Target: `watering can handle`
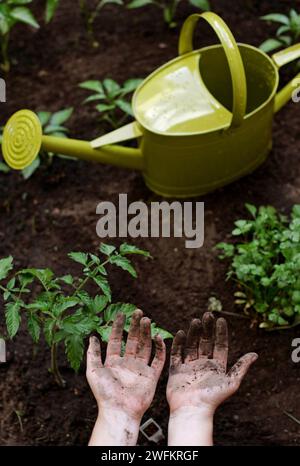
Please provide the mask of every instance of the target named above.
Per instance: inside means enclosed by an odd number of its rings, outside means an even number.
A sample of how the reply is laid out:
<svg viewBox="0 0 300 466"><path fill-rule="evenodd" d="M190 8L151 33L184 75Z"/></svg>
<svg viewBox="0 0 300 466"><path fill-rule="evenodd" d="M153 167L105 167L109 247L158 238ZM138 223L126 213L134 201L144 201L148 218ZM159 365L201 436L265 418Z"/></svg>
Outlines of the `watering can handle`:
<svg viewBox="0 0 300 466"><path fill-rule="evenodd" d="M207 21L216 33L224 49L228 63L231 75L233 92L233 103L231 127L239 127L242 123L246 112L247 98L247 90L246 77L243 63L238 46L230 30L224 21L217 15L211 12L206 12L202 14L193 14L187 18L182 27L179 40L179 56L193 51L193 37L194 31L199 19L203 19Z"/></svg>
<svg viewBox="0 0 300 466"><path fill-rule="evenodd" d="M290 100L294 92L296 92L296 102L299 102L299 97L300 77L300 73L282 89L277 94L275 98L275 102L274 111L277 112ZM300 43L292 46L278 52L272 55L272 59L275 63L278 68L280 68L285 65L291 62L300 58Z"/></svg>

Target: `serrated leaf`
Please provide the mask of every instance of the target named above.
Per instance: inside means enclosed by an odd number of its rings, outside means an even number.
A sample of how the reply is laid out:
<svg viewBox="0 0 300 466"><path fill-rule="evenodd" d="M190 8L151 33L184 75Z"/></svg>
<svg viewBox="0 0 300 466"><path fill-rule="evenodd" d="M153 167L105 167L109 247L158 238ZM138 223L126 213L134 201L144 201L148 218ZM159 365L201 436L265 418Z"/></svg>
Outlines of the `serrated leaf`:
<svg viewBox="0 0 300 466"><path fill-rule="evenodd" d="M100 248L99 248L102 253L108 256L110 256L116 249L116 247L112 245L104 244L106 243L101 243Z"/></svg>
<svg viewBox="0 0 300 466"><path fill-rule="evenodd" d="M151 326L151 335L153 339L158 334L164 339L162 340L169 339L173 339L173 335L169 332L159 327L158 326L157 328L155 323L152 323Z"/></svg>
<svg viewBox="0 0 300 466"><path fill-rule="evenodd" d="M129 273L135 278L137 277L137 273L130 261L125 257L120 255L115 255L117 256L111 256L110 259L110 263L115 265L121 268Z"/></svg>
<svg viewBox="0 0 300 466"><path fill-rule="evenodd" d="M107 343L111 334L112 328L113 327L109 327L103 326L98 328L97 331L101 337L101 339L102 341Z"/></svg>
<svg viewBox="0 0 300 466"><path fill-rule="evenodd" d="M103 295L97 295L94 297L93 304L93 310L95 313L99 313L102 312L108 303L108 299L107 296Z"/></svg>
<svg viewBox="0 0 300 466"><path fill-rule="evenodd" d="M36 343L39 341L40 335L40 329L39 320L37 315L33 313L28 313L27 316L27 324L28 330L34 342Z"/></svg>
<svg viewBox="0 0 300 466"><path fill-rule="evenodd" d="M20 311L20 307L19 303L15 302L11 302L6 304L5 309L5 315L7 330L10 338L14 337L18 331L20 324L21 320Z"/></svg>
<svg viewBox="0 0 300 466"><path fill-rule="evenodd" d="M103 292L106 297L107 295L108 300L111 301L111 291L110 286L106 278L102 277L98 275L99 276L93 277L92 277L95 282L98 286Z"/></svg>
<svg viewBox="0 0 300 466"><path fill-rule="evenodd" d="M67 275L60 277L60 280L68 285L72 285L74 280L72 275L68 274Z"/></svg>
<svg viewBox="0 0 300 466"><path fill-rule="evenodd" d="M73 368L76 373L79 369L83 358L84 348L83 339L80 335L74 334L73 335L69 335L65 340L65 348L67 357L71 367Z"/></svg>
<svg viewBox="0 0 300 466"><path fill-rule="evenodd" d="M8 274L13 268L13 259L12 255L7 257L0 260L0 280L1 280L5 279L8 275Z"/></svg>
<svg viewBox="0 0 300 466"><path fill-rule="evenodd" d="M69 257L74 261L81 264L86 266L88 262L88 256L86 253L78 252L72 252L68 254L68 258Z"/></svg>
<svg viewBox="0 0 300 466"><path fill-rule="evenodd" d="M54 319L50 318L47 318L44 322L44 328L43 328L46 341L49 346L51 346L53 337L53 333L54 327L56 323Z"/></svg>
<svg viewBox="0 0 300 466"><path fill-rule="evenodd" d="M136 309L136 306L132 304L128 303L122 303L118 302L120 303L115 303L110 305L105 309L104 314L104 319L106 323L110 323L113 322L119 312L123 313L127 318L131 317L133 313Z"/></svg>
<svg viewBox="0 0 300 466"><path fill-rule="evenodd" d="M149 252L145 250L140 249L133 245L130 245L126 243L123 243L120 247L120 251L121 255L125 255L132 254L142 255L150 258L151 256Z"/></svg>

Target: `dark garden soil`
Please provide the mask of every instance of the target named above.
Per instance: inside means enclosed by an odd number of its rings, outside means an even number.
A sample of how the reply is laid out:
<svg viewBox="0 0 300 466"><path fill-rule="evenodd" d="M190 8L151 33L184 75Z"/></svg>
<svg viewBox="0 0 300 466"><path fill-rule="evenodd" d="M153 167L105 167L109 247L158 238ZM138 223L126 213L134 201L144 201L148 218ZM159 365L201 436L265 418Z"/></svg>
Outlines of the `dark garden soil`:
<svg viewBox="0 0 300 466"><path fill-rule="evenodd" d="M11 55L15 62L7 80L7 104L1 104L1 125L15 111L21 108L56 110L69 106L76 108L70 126L72 137L90 139L105 129L100 127L92 107L81 105L86 93L76 86L84 80L111 77L121 82L132 77L143 77L177 53L178 29L168 30L164 25L159 11L152 7L132 11L108 6L97 20L96 33L99 49L89 47L75 1L64 0L53 22L37 32L22 27L16 28L11 41ZM206 308L209 297L215 295L221 299L225 310L233 311L233 285L224 281L226 269L212 249L216 243L229 237L234 220L244 216L244 203L271 204L285 212L300 201L300 108L290 103L274 120L274 147L266 163L253 174L231 185L200 199L205 201L205 245L199 249L185 249L183 239L138 239L134 243L149 250L155 259L151 261L137 260L139 278L134 281L123 272L112 271L113 299L133 302L162 327L174 332L180 328L186 329L191 318L202 315ZM48 170L42 169L26 182L16 173L0 174L0 256L14 255L16 267L50 267L60 274L79 271L65 255L72 250L95 250L99 242L96 232L96 205L103 200L117 201L119 193L128 193L129 200L159 200L144 185L140 174L112 167L56 159ZM14 341L8 343L8 362L0 367L0 445L86 445L96 416L96 405L85 380L84 366L77 376L69 369L62 348L58 359L67 383L67 388L61 389L55 386L47 369L49 362L49 351L43 342L36 350L24 328ZM218 410L215 425L215 443L221 445L294 445L300 443L300 426L284 414L284 409L300 420L300 366L291 362L291 341L300 334L300 329L269 333L250 327L247 320L231 316L230 321L230 365L246 351L257 351L259 358L237 394ZM225 18L238 40L257 45L267 38L272 29L259 20L259 16L268 12L287 10L297 2L211 0L214 10ZM154 402L144 418L154 417L167 435L168 410L165 395L167 372L165 368ZM214 36L203 25L198 34L199 45L215 42ZM193 10L183 2L178 12L178 24ZM36 1L38 17L42 20L42 2ZM3 312L0 318L0 331L4 329Z"/></svg>

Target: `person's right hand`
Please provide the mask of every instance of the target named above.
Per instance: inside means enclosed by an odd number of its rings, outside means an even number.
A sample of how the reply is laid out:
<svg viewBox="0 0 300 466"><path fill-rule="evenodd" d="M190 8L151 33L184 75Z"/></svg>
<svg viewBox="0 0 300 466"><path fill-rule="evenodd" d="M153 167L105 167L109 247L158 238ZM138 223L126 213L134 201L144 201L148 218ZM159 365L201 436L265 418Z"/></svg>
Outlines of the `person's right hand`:
<svg viewBox="0 0 300 466"><path fill-rule="evenodd" d="M149 366L152 346L151 331L151 320L144 316L142 310L136 310L133 314L125 349L124 356L121 355L122 336L125 320L124 314L118 314L113 324L112 331L108 343L105 362L101 360L100 342L97 338L91 336L87 357L87 378L98 405L99 412L97 421L89 445L134 445L137 439L141 418L149 407L154 397L156 386L165 362L165 345L161 336L157 335L155 339L156 352L153 361Z"/></svg>
<svg viewBox="0 0 300 466"><path fill-rule="evenodd" d="M188 406L203 407L209 411L214 412L219 405L237 391L250 366L258 357L256 353L249 353L240 358L234 366L227 373L228 341L228 333L226 320L222 318L217 319L214 332L214 316L208 312L203 315L202 324L199 319L193 319L187 337L183 331L179 331L174 338L171 353L171 361L167 392L167 396L171 414L179 408Z"/></svg>

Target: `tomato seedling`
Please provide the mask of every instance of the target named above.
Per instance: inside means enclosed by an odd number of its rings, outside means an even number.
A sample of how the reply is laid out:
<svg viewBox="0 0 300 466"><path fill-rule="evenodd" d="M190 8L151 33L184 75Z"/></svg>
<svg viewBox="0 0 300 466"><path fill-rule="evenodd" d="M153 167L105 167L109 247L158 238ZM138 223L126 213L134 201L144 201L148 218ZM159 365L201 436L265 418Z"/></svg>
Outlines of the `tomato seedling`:
<svg viewBox="0 0 300 466"><path fill-rule="evenodd" d="M63 387L64 383L59 370L57 360L57 347L60 342L64 343L66 355L71 367L78 372L84 353L84 339L93 332L100 334L102 340L107 342L110 335L112 324L117 312L123 312L126 317L125 331L129 330L130 317L136 308L133 304L125 303L112 303L111 289L109 284L107 266L111 264L119 267L135 278L137 273L128 256L135 254L150 257L149 253L134 246L124 243L118 248L102 243L97 254L78 252L68 253L69 258L81 265L82 270L80 276L76 277L71 274L57 277L49 268L43 269L29 268L18 271L11 275L13 267L13 258L10 256L0 260L0 287L5 303L5 315L7 331L10 338L14 337L20 329L21 319L26 318L28 331L35 343L40 341L42 331L46 341L51 350L51 371L57 384ZM172 334L159 328L153 322L152 327L152 335L160 334L164 338L172 338ZM94 285L95 293L89 293L91 281Z"/></svg>
<svg viewBox="0 0 300 466"><path fill-rule="evenodd" d="M289 46L298 42L300 35L300 15L293 9L291 9L288 15L278 13L274 13L263 16L261 19L268 22L275 23L280 25L276 33L276 38L270 38L265 41L260 45L260 49L267 53L277 49L283 47Z"/></svg>

